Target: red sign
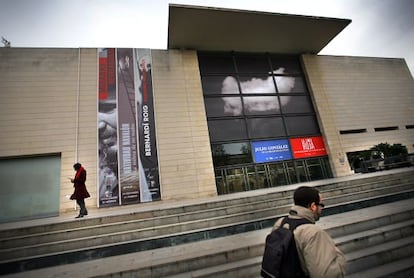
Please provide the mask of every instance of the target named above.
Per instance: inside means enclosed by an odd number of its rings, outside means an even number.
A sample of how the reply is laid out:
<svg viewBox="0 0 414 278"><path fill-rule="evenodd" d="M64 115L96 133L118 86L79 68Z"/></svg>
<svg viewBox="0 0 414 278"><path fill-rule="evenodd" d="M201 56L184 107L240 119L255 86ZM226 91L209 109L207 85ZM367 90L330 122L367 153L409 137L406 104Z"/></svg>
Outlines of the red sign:
<svg viewBox="0 0 414 278"><path fill-rule="evenodd" d="M303 158L321 156L327 155L326 149L324 143L322 136L316 136L312 137L308 137L296 138L290 139L290 142L294 158Z"/></svg>

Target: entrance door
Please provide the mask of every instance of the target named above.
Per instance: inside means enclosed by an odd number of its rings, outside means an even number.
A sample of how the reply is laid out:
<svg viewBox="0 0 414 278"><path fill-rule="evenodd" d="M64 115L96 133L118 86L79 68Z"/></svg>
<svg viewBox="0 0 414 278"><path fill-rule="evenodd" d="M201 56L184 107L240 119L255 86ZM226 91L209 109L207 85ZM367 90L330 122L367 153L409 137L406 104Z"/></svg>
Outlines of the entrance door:
<svg viewBox="0 0 414 278"><path fill-rule="evenodd" d="M229 193L232 193L246 191L247 189L246 175L245 175L243 166L239 168L237 168L225 169L225 173L226 183Z"/></svg>

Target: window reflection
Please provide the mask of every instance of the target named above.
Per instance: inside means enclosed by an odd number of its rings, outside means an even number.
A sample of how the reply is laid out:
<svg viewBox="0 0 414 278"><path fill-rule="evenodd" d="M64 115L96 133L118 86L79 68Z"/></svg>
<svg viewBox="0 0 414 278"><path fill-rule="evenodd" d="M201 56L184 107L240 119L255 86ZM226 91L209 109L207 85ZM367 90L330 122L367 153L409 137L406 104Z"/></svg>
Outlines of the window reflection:
<svg viewBox="0 0 414 278"><path fill-rule="evenodd" d="M246 163L252 163L252 158L250 145L247 141L243 143L220 144L212 146L213 160L214 166L220 166L237 164Z"/></svg>
<svg viewBox="0 0 414 278"><path fill-rule="evenodd" d="M289 104L284 106L283 109L283 113L312 113L314 112L312 104L310 98L307 96L280 96L280 99L282 103L290 102L289 103ZM285 99L288 98L287 100Z"/></svg>
<svg viewBox="0 0 414 278"><path fill-rule="evenodd" d="M225 79L230 76L227 75L225 76L203 76L201 82L202 80L202 84L203 94L206 95L218 94L222 94L223 84L224 79ZM233 87L233 90L230 90L226 93L233 94L239 94L239 91L238 87Z"/></svg>
<svg viewBox="0 0 414 278"><path fill-rule="evenodd" d="M209 117L237 116L242 115L242 109L241 98L239 97L226 97L224 98L206 98L205 101L205 105L208 118Z"/></svg>
<svg viewBox="0 0 414 278"><path fill-rule="evenodd" d="M247 97L243 97L244 111L246 115L257 115L274 114L279 113L280 109L279 108L279 104L278 100L276 96L251 96Z"/></svg>
<svg viewBox="0 0 414 278"><path fill-rule="evenodd" d="M300 93L307 93L307 88L304 79L301 77L293 77L294 79L294 86L291 91L291 92Z"/></svg>
<svg viewBox="0 0 414 278"><path fill-rule="evenodd" d="M244 120L240 119L236 119L232 120L212 120L208 121L208 127L211 141L224 141L235 140L246 139L247 135L246 128Z"/></svg>
<svg viewBox="0 0 414 278"><path fill-rule="evenodd" d="M288 135L295 136L305 135L312 134L318 134L319 132L319 128L315 117L313 116L296 116L292 117L286 117L285 120Z"/></svg>
<svg viewBox="0 0 414 278"><path fill-rule="evenodd" d="M270 70L270 65L266 56L264 55L256 55L252 56L248 55L238 55L240 56L236 56L236 60L237 68L238 72L243 73L268 73Z"/></svg>
<svg viewBox="0 0 414 278"><path fill-rule="evenodd" d="M202 74L209 73L231 73L235 72L233 60L231 56L227 55L223 54L225 55L207 55L199 56L199 62L200 66L200 70Z"/></svg>
<svg viewBox="0 0 414 278"><path fill-rule="evenodd" d="M283 93L287 93L292 92L292 91L295 86L295 79L294 77L280 76L275 76L276 83L278 91L279 92ZM282 68L281 72L284 72L284 69Z"/></svg>
<svg viewBox="0 0 414 278"><path fill-rule="evenodd" d="M216 176L217 189L219 194L225 194L318 179L332 176L328 157L299 160L294 159L275 163L254 163L250 144L256 140L269 140L320 134L315 114L301 67L299 57L294 55L222 53L199 53L199 61L205 105L208 121L208 127L212 144L212 153Z"/></svg>
<svg viewBox="0 0 414 278"><path fill-rule="evenodd" d="M250 137L255 139L266 138L272 138L286 136L282 120L281 118L255 118L251 119L247 119L248 128Z"/></svg>
<svg viewBox="0 0 414 278"><path fill-rule="evenodd" d="M276 55L272 55L271 58L272 67L275 69L282 67L285 69L285 73L288 74L301 74L302 72L301 66L299 60L297 56Z"/></svg>
<svg viewBox="0 0 414 278"><path fill-rule="evenodd" d="M273 76L264 75L262 76L241 76L240 78L240 82L241 92L244 94L272 94L276 93L275 84L274 86Z"/></svg>
<svg viewBox="0 0 414 278"><path fill-rule="evenodd" d="M281 162L279 163L278 163L267 165L269 173L269 178L271 186L274 187L280 185L285 185L289 183L287 173L284 167L285 163Z"/></svg>

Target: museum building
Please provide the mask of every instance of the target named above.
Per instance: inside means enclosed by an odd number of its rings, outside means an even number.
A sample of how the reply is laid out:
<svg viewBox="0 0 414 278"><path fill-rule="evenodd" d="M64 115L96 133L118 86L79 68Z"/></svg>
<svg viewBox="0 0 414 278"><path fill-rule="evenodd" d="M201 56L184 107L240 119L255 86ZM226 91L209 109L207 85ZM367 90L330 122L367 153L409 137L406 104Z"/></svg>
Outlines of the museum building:
<svg viewBox="0 0 414 278"><path fill-rule="evenodd" d="M372 57L328 56L317 54L349 24L351 20L179 5L169 5L168 46L167 50L133 48L0 48L0 157L1 203L4 213L0 222L52 216L74 209L74 202L68 198L74 190L69 178L74 176L73 164L80 161L87 171L87 187L92 197L85 200L88 207L104 208L135 204L139 207L144 202L196 199L354 174L345 154L352 152L366 150L379 143L399 143L405 145L410 153L414 152L414 81L404 59Z"/></svg>

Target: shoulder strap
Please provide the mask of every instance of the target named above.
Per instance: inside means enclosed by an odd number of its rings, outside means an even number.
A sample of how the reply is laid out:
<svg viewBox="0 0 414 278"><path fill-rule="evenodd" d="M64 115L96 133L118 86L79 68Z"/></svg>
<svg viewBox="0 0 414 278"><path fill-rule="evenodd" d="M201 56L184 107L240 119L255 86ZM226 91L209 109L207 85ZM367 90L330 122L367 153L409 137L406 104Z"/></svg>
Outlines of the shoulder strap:
<svg viewBox="0 0 414 278"><path fill-rule="evenodd" d="M299 226L303 224L308 224L312 223L312 222L304 218L294 219L287 216L282 220L280 227L284 227L282 226L287 223L289 224L289 230L293 231L294 230Z"/></svg>

